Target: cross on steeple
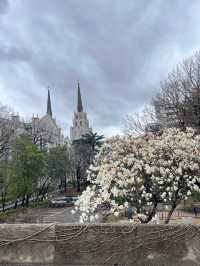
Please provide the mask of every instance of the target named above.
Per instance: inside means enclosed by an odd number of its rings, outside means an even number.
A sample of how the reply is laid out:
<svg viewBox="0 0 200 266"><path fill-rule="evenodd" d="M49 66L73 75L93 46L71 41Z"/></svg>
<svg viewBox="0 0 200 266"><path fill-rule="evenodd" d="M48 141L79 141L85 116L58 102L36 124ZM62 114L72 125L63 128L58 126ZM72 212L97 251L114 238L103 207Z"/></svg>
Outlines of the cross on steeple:
<svg viewBox="0 0 200 266"><path fill-rule="evenodd" d="M51 116L52 118L52 109L51 104L50 91L48 87L48 93L47 106L47 114Z"/></svg>
<svg viewBox="0 0 200 266"><path fill-rule="evenodd" d="M77 112L83 112L83 107L81 95L80 86L79 81L78 84L78 93L77 108Z"/></svg>

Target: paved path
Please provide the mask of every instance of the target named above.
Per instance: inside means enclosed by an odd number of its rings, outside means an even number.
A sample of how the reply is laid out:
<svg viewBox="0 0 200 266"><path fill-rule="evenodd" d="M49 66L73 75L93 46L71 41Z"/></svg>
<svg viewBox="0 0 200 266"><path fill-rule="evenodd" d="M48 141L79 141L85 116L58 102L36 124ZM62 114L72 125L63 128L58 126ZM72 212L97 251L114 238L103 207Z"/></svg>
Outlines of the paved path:
<svg viewBox="0 0 200 266"><path fill-rule="evenodd" d="M40 207L42 208L37 208L29 209L25 211L22 210L21 212L16 214L12 214L7 218L6 218L5 222L10 223L51 223L55 222L64 223L74 223L78 222L79 218L78 214L72 215L71 213L72 207L58 208L50 208Z"/></svg>
<svg viewBox="0 0 200 266"><path fill-rule="evenodd" d="M24 212L22 208L22 212L16 214L12 214L3 222L10 223L51 223L55 222L62 223L78 223L79 221L79 214L72 215L71 211L74 207L54 208L50 208L40 207L42 208L37 208L29 209L25 211ZM100 217L99 222L100 222L102 218L100 214Z"/></svg>

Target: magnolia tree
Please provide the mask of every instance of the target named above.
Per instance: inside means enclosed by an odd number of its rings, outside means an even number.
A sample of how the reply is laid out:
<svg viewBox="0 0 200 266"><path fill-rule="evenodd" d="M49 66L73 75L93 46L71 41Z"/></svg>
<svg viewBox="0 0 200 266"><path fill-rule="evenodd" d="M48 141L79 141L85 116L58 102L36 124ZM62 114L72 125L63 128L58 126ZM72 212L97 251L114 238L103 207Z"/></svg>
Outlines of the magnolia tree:
<svg viewBox="0 0 200 266"><path fill-rule="evenodd" d="M200 138L192 129L188 129L184 132L177 129L170 129L160 135L148 135L137 137L126 136L122 137L117 136L107 140L101 149L100 153L95 159L94 164L89 168L88 175L88 179L91 185L85 190L79 198L76 204L76 211L81 211L80 222L82 223L95 221L97 217L97 211L99 206L105 203L110 205L110 212L117 216L119 215L120 211L126 208L130 205L135 207L138 219L142 223L147 223L151 221L156 213L158 203L167 203L170 207L169 214L165 222L168 223L173 212L181 200L186 200L191 195L193 191L199 191L200 183Z"/></svg>

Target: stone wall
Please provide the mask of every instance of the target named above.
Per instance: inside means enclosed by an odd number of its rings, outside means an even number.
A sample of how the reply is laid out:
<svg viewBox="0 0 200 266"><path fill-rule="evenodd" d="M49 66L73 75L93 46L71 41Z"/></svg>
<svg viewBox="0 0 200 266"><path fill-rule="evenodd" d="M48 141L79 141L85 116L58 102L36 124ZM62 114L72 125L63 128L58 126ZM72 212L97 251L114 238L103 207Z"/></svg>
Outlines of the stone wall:
<svg viewBox="0 0 200 266"><path fill-rule="evenodd" d="M85 226L61 224L25 224L21 225L17 224L13 225L4 224L0 226L0 265L7 265L14 264L23 266L28 264L41 265L111 265L138 265L187 266L200 265L200 227L193 225L179 225L175 226L167 225L141 225L135 226L130 224L124 225L118 225L102 224Z"/></svg>

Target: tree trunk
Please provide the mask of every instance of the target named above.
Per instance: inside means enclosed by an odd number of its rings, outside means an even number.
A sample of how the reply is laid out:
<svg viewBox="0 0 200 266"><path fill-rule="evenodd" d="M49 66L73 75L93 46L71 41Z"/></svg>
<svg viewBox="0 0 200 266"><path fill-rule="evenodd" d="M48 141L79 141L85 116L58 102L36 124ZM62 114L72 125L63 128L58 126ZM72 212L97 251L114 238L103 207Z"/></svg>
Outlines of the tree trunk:
<svg viewBox="0 0 200 266"><path fill-rule="evenodd" d="M171 210L170 210L166 219L164 223L167 224L169 224L169 222L173 213L176 208L176 203L173 203L172 206Z"/></svg>
<svg viewBox="0 0 200 266"><path fill-rule="evenodd" d="M48 197L48 193L50 185L48 183L45 190L45 191Z"/></svg>
<svg viewBox="0 0 200 266"><path fill-rule="evenodd" d="M45 197L46 191L44 187L42 194L41 202L42 201L43 201Z"/></svg>
<svg viewBox="0 0 200 266"><path fill-rule="evenodd" d="M146 223L150 222L155 215L156 213L157 203L157 201L154 205L153 209L148 217L145 221L145 223Z"/></svg>
<svg viewBox="0 0 200 266"><path fill-rule="evenodd" d="M80 180L81 179L77 178L77 192L80 192Z"/></svg>
<svg viewBox="0 0 200 266"><path fill-rule="evenodd" d="M3 213L5 210L5 195L6 194L2 193L2 207Z"/></svg>
<svg viewBox="0 0 200 266"><path fill-rule="evenodd" d="M24 207L25 197L25 195L22 199L22 205L21 203L22 207Z"/></svg>
<svg viewBox="0 0 200 266"><path fill-rule="evenodd" d="M18 205L18 199L16 199L14 208L16 209Z"/></svg>
<svg viewBox="0 0 200 266"><path fill-rule="evenodd" d="M81 170L79 165L76 170L77 184L77 192L80 192L81 188L80 190L80 184Z"/></svg>
<svg viewBox="0 0 200 266"><path fill-rule="evenodd" d="M3 211L5 211L5 207L6 199L6 194L4 194L3 203Z"/></svg>
<svg viewBox="0 0 200 266"><path fill-rule="evenodd" d="M63 189L63 182L61 177L59 177L60 182L59 189L60 191L58 192L62 193Z"/></svg>
<svg viewBox="0 0 200 266"><path fill-rule="evenodd" d="M67 190L67 186L66 175L64 180L64 184L65 194Z"/></svg>
<svg viewBox="0 0 200 266"><path fill-rule="evenodd" d="M151 212L146 219L146 220L139 219L141 220L139 221L143 224L146 224L150 222L155 215L156 214L156 210L158 203L159 202L155 201L154 204L153 208ZM141 212L140 211L140 208L137 208L137 213Z"/></svg>
<svg viewBox="0 0 200 266"><path fill-rule="evenodd" d="M37 202L38 201L40 192L38 190L36 193L35 202Z"/></svg>
<svg viewBox="0 0 200 266"><path fill-rule="evenodd" d="M30 206L29 205L29 195L27 195L26 198L26 207Z"/></svg>

